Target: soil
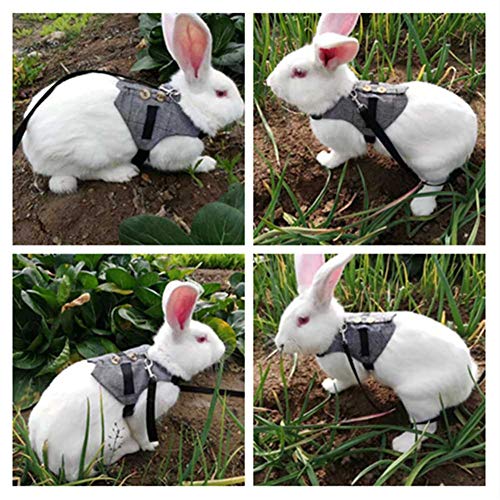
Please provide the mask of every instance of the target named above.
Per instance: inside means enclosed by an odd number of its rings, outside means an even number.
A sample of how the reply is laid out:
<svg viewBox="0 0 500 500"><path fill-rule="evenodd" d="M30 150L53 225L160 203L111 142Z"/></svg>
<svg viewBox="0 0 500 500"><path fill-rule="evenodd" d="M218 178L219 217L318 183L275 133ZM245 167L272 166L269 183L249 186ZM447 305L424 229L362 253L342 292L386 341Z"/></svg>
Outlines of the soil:
<svg viewBox="0 0 500 500"><path fill-rule="evenodd" d="M166 174L149 168L126 184L108 183L98 181L80 182L77 193L66 195L56 195L48 191L48 179L34 174L20 147L13 159L13 244L118 244L118 225L128 217L146 213L166 216L185 229L189 227L196 212L207 203L215 201L226 192L229 184L227 172L220 168L206 174L196 174L202 186L185 172ZM21 89L15 102L14 127L18 125L31 98L42 88L70 72L85 69L97 69L115 72L156 85L160 83L153 72L131 73L141 41L137 14L93 15L79 37L63 45L48 45L35 29L33 34L14 41L14 50L18 53L40 52L45 68L32 85ZM204 139L206 154L231 159L243 151L243 126L237 124L229 130L222 132L213 139ZM241 182L245 176L242 158L233 171ZM26 22L14 16L14 29L27 27Z"/></svg>
<svg viewBox="0 0 500 500"><path fill-rule="evenodd" d="M274 97L269 97L261 107L278 146L281 160L281 166L276 163L274 150L259 116L255 115L254 140L255 153L254 160L254 188L255 224L259 223L271 201L271 196L267 188L269 184L269 162L273 167L277 176L282 172L282 166L287 165L284 181L288 184L303 211L310 206L324 187L327 177L327 170L316 162L315 156L325 148L315 137L309 125L309 118L302 113L292 110ZM356 165L360 168L365 180L370 204L369 208L382 207L402 196L416 186L417 180L411 173L402 169L391 159L370 150L367 156L350 162L339 197L338 206L343 216L365 210L363 187ZM371 243L380 244L440 244L439 239L448 227L452 210L451 205L438 216L426 222L414 236L409 238L404 223L387 229ZM485 157L485 90L483 81L473 98L457 84L452 90L469 103L478 116L479 130L477 144L470 160L476 165L481 165ZM324 200L309 218L310 227L315 227L324 222L332 209L342 168L334 169ZM285 214L298 215L289 196L283 188L279 198L277 216L273 223L278 226L288 226ZM405 54L400 64L395 66L395 73L388 83L400 83L406 81ZM451 190L464 194L467 186L463 177L458 176L451 183ZM474 220L459 231L458 244L465 243L474 225ZM475 244L485 244L485 217L482 216ZM455 51L467 60L471 59L466 50L459 46ZM410 212L406 201L398 212L399 217ZM347 222L334 221L335 227L341 229ZM355 234L356 228L349 228L345 232ZM479 56L479 60L484 61L484 51ZM350 224L361 218L349 219ZM458 75L462 70L458 67Z"/></svg>
<svg viewBox="0 0 500 500"><path fill-rule="evenodd" d="M313 356L300 356L294 374L288 384L290 408L299 412L303 403L303 399L312 378L316 377L317 382L310 393L309 408L316 407L325 397L325 392L320 385L325 376ZM315 471L322 485L349 485L360 472L380 458L378 452L351 455L322 469ZM270 361L265 361L271 351L257 344L254 354L254 367L262 366L262 372L269 363L270 369L266 382L263 405L267 415L275 414L275 421L278 425L282 418L276 401L283 392L278 355L272 357ZM452 463L446 463L430 472L415 482L416 485L485 485L485 468L475 468L473 474L460 467L462 463L458 460ZM407 414L393 391L387 387L383 386L373 379L369 379L365 384L370 396L381 410L388 411L395 407L397 411L372 421L377 424L408 426ZM356 418L376 413L359 386L347 389L339 395L340 420ZM330 403L306 422L308 424L331 423L335 418L336 407L333 397ZM356 430L344 430L338 433L332 446L337 446L363 432ZM473 356L478 362L481 374L484 369L485 352L483 348L478 346L471 349ZM383 470L379 468L363 477L356 485L372 485ZM475 391L464 404L469 411L474 410L481 402L479 394ZM406 478L399 471L389 479L386 485L401 485ZM283 360L285 373L290 373L293 363L292 356L285 356ZM363 442L363 447L372 446L377 449L381 443L377 438ZM255 369L254 390L259 384L259 370ZM264 477L264 472L256 474L254 481L257 485ZM398 435L398 431L387 434L388 443ZM445 431L442 424L437 433L442 436ZM277 479L276 475L270 475L269 480ZM459 424L451 424L452 429ZM481 389L485 391L484 384Z"/></svg>

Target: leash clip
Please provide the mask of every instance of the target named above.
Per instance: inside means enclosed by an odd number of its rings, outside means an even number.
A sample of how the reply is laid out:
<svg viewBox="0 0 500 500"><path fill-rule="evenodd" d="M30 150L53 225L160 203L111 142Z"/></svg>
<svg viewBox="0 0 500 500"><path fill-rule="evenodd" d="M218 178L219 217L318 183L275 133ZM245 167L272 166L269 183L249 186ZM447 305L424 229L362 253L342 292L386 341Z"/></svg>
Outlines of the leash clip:
<svg viewBox="0 0 500 500"><path fill-rule="evenodd" d="M359 101L357 92L354 90L352 90L349 94L350 99L352 100L357 107L359 111L360 111L367 108L367 106Z"/></svg>
<svg viewBox="0 0 500 500"><path fill-rule="evenodd" d="M157 379L156 375L152 372L153 363L150 359L146 358L144 360L144 365L150 379L154 380L158 380Z"/></svg>
<svg viewBox="0 0 500 500"><path fill-rule="evenodd" d="M177 100L181 95L180 91L172 87L167 87L166 85L162 85L159 87L166 95L168 100L169 99Z"/></svg>

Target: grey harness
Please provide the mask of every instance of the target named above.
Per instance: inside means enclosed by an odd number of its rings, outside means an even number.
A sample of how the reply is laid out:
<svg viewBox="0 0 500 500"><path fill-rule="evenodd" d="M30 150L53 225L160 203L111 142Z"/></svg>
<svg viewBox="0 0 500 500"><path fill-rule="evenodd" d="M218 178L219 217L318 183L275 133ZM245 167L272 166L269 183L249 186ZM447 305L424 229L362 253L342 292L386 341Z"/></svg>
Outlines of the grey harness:
<svg viewBox="0 0 500 500"><path fill-rule="evenodd" d="M347 313L344 324L339 333L335 335L332 343L327 350L317 355L320 358L332 353L340 352L345 354L346 352L343 341L347 344L350 355L355 359L363 364L366 370L374 370L374 364L384 350L391 339L395 329L394 318L396 313Z"/></svg>
<svg viewBox="0 0 500 500"><path fill-rule="evenodd" d="M180 93L169 85L164 85L157 89L132 81L120 79L116 85L120 91L114 103L126 124L138 149L137 153L132 160L135 165L142 166L149 156L149 152L164 138L174 136L184 136L200 138L204 135L180 106Z"/></svg>
<svg viewBox="0 0 500 500"><path fill-rule="evenodd" d="M384 131L396 120L406 107L408 100L406 93L408 86L400 84L398 85L391 85L387 83L374 83L363 81L356 83L351 93L355 92L359 103L367 107ZM351 123L362 133L365 138L366 142L374 143L376 138L372 130L368 127L359 112L358 107L351 97L342 97L333 107L321 115L312 115L312 119L319 120L323 119L330 120L342 120Z"/></svg>
<svg viewBox="0 0 500 500"><path fill-rule="evenodd" d="M407 106L408 100L406 93L408 87L402 84L392 85L384 83L373 83L366 81L360 81L354 87L351 93L355 92L359 103L367 107L370 112L378 122L382 129L386 129L397 119ZM348 122L355 126L365 137L366 142L371 143L375 142L376 137L373 131L367 126L365 121L359 112L358 107L351 97L342 97L335 105L335 106L321 115L312 115L312 119L323 119L340 120Z"/></svg>
<svg viewBox="0 0 500 500"><path fill-rule="evenodd" d="M135 405L141 393L147 389L151 374L155 376L157 381L172 382L173 376L168 370L161 365L147 358L147 351L151 345L144 345L119 353L112 353L89 359L87 361L96 365L92 372L92 376L121 403L124 405L123 416L128 417L133 415Z"/></svg>

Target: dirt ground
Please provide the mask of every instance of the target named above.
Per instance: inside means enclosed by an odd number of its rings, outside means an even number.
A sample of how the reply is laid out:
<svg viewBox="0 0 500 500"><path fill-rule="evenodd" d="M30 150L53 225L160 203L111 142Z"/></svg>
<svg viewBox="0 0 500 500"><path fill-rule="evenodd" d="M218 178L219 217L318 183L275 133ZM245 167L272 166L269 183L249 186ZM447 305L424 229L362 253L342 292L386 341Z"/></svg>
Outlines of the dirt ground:
<svg viewBox="0 0 500 500"><path fill-rule="evenodd" d="M300 356L295 372L288 385L290 408L295 408L299 411L303 403L303 399L311 380L315 375L317 382L310 394L309 408L312 408L325 399L325 392L321 386L321 381L326 377L317 364L313 356ZM340 462L333 463L321 471L316 471L322 485L350 485L354 478L364 469L379 459L379 455L375 452L344 457ZM485 485L485 469L477 468L471 473L460 467L460 461L448 463L428 473L423 478L416 481L415 485ZM407 414L393 391L371 379L366 384L370 396L382 410L387 411L396 406L396 411L372 422L379 424L408 426ZM360 388L356 386L340 393L340 420L354 418L373 414L374 410ZM276 411L276 423L280 423L281 417L273 393L280 397L283 391L279 363L279 356L275 355L269 362L271 366L264 392L264 408ZM330 404L307 421L308 424L331 423L335 417L335 403L333 397ZM265 360L271 352L258 345L254 353L254 365L265 368L268 364ZM339 446L343 442L351 439L362 432L355 430L338 432L333 446ZM465 404L469 412L480 404L480 397L477 392L472 394ZM484 350L478 347L473 349L472 353L480 366L480 371L484 370ZM375 471L366 474L356 485L372 485L378 476ZM405 477L399 472L391 477L385 485L401 485ZM285 356L284 361L284 372L289 374L293 363L292 356ZM380 446L377 440L363 442L363 446ZM258 473L254 480L256 485L263 477L263 473ZM399 433L395 432L388 436L388 443ZM257 374L254 383L254 390L259 382ZM443 424L438 430L438 434L443 435ZM275 479L271 474L270 480Z"/></svg>
<svg viewBox="0 0 500 500"><path fill-rule="evenodd" d="M285 179L303 209L309 207L321 191L326 181L328 171L315 160L316 154L325 149L312 133L307 115L295 112L270 95L261 109L274 135L279 149L282 166L288 164ZM387 205L412 189L417 183L415 178L410 172L404 171L393 161L373 151L368 156L351 161L339 196L338 208L346 207L342 212L343 216L365 210L363 187L355 165L359 165L365 179L371 208ZM405 227L401 224L383 231L374 243L393 244L435 244L449 225L451 208L445 211L438 217L427 222L413 238L409 239ZM478 116L479 126L478 140L471 159L474 164L480 165L485 159L485 90L483 82L472 100L459 86L452 90L468 101ZM260 221L272 197L265 187L269 182L268 166L259 154L254 155L254 190L255 224ZM308 220L313 227L325 221L333 205L342 168L334 170L323 202ZM259 116L255 115L254 146L273 166L277 176L282 170L276 164L274 150ZM297 216L296 209L283 189L278 202L283 212ZM391 84L405 81L405 65L395 66L395 77L389 80ZM453 192L466 193L465 180L460 176L451 182ZM474 220L459 232L459 244L465 243L473 226ZM485 219L483 216L475 244L485 244ZM280 217L273 222L278 226L289 226L284 218ZM342 227L348 222L334 222L335 227ZM465 50L459 53L467 61L469 56ZM484 60L483 52L478 60ZM349 223L360 219L353 218Z"/></svg>
<svg viewBox="0 0 500 500"><path fill-rule="evenodd" d="M80 182L77 193L66 195L56 195L48 191L48 180L40 176L35 177L20 147L14 156L13 165L13 244L118 244L118 227L122 220L135 215L147 213L167 216L183 227L189 226L195 214L203 205L217 200L228 189L228 175L222 168L209 173L196 175L204 186L200 186L188 173L166 174L150 169L125 184L99 182ZM20 89L19 100L15 103L14 128L21 122L23 113L32 97L41 89L69 72L85 69L98 69L110 71L146 81L153 85L160 83L152 72L131 73L141 39L139 31L138 15L134 14L94 15L79 37L64 45L49 45L36 34L14 40L14 50L22 53L39 52L46 66L32 86ZM243 151L243 127L238 124L226 132L222 132L214 139L205 139L206 154L231 159ZM244 167L242 158L233 171L241 181L244 177ZM26 22L15 17L14 28L26 28Z"/></svg>

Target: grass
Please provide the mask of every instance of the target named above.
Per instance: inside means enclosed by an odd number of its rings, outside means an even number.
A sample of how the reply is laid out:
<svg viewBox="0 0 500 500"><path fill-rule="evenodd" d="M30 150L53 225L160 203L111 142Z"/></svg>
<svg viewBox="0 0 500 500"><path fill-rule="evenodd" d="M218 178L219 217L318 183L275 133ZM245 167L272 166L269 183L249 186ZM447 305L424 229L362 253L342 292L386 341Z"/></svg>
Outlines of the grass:
<svg viewBox="0 0 500 500"><path fill-rule="evenodd" d="M450 223L431 243L450 244L462 243L474 244L485 212L485 164L469 162L463 168L465 186L460 193L452 190L449 185L437 196L438 210L429 217L415 217L410 213L409 204L416 194L409 195L393 206L371 206L365 180L356 160L347 163L333 174L328 170L325 183L316 199L307 201L307 209L287 182L286 171L292 152L280 147L269 124L268 101L282 105L265 85L266 78L283 56L311 41L319 16L315 14L262 14L257 16L255 26L254 62L256 122L262 125L273 154L266 155L256 146L255 153L270 175L266 186L270 200L260 220L256 220L254 235L256 244L327 244L331 243L356 244L374 243L386 232L399 226L403 226L405 235L410 241L424 225L442 218L445 211ZM402 81L415 79L437 84L458 93L467 100L478 98L484 101L485 67L483 62L485 19L483 14L372 14L362 16L353 34L360 40L360 51L351 68L360 79ZM348 209L353 200L346 201L341 196L347 175L355 178L360 191L358 197L364 209L354 213ZM332 176L337 176L333 204L330 209ZM292 214L284 209L290 202L293 207ZM319 218L315 217L318 210L327 216ZM315 156L311 150L311 161Z"/></svg>
<svg viewBox="0 0 500 500"><path fill-rule="evenodd" d="M233 433L228 423L233 422L240 433L244 433L243 424L229 407L225 398L219 396L218 391L222 380L223 364L219 368L215 392L211 400L204 427L200 430L182 423L179 436L171 436L179 439L169 439L167 443L159 444L167 447L166 452L159 460L155 453L143 467L127 467L126 458L110 466L105 466L102 462L102 447L93 460L86 464L84 460L89 433L88 420L91 408L87 409L87 427L83 440L78 479L72 482L67 481L63 472L55 474L47 468L48 449L44 449L44 455L41 460L31 448L26 420L19 410L15 410L13 421L13 434L14 438L13 451L13 482L17 485L127 485L132 484L153 485L231 485L244 483L244 476L228 476L234 461L241 461L243 456L243 444L235 449L232 445ZM220 406L220 430L217 438L210 434L211 428L215 423L215 409ZM97 469L98 474L92 477L90 473L92 468ZM102 429L104 429L104 417L101 410ZM105 433L101 432L103 443Z"/></svg>
<svg viewBox="0 0 500 500"><path fill-rule="evenodd" d="M471 410L462 406L455 411L452 422L445 418L437 435L430 436L419 451L414 449L400 456L390 448L389 434L409 430L403 426L383 424L372 415L365 416L363 420L340 420L340 401L328 395L313 397L312 392L320 383L314 376L297 401L289 394L294 385L294 375L302 359L298 356L288 372L281 358L279 369L275 366L276 360L261 360L255 364L256 379L254 435L255 471L258 484L320 484L327 475L332 476L347 460L353 470L348 484L424 484L429 473L451 463L466 476L485 466L485 396L478 387L480 403ZM377 311L408 310L434 317L452 328L470 345L480 351L484 348L485 314L485 255L393 255L362 255L355 258L347 265L335 295L348 311ZM282 312L295 295L296 285L291 254L256 256L254 268L254 318L255 344L271 349ZM273 365L281 381L280 393L274 393L272 405L267 387Z"/></svg>
<svg viewBox="0 0 500 500"><path fill-rule="evenodd" d="M25 87L33 84L44 68L44 64L38 54L35 53L30 55L20 56L16 54L13 54L12 65L13 63L13 100L15 101L18 97L19 90Z"/></svg>

